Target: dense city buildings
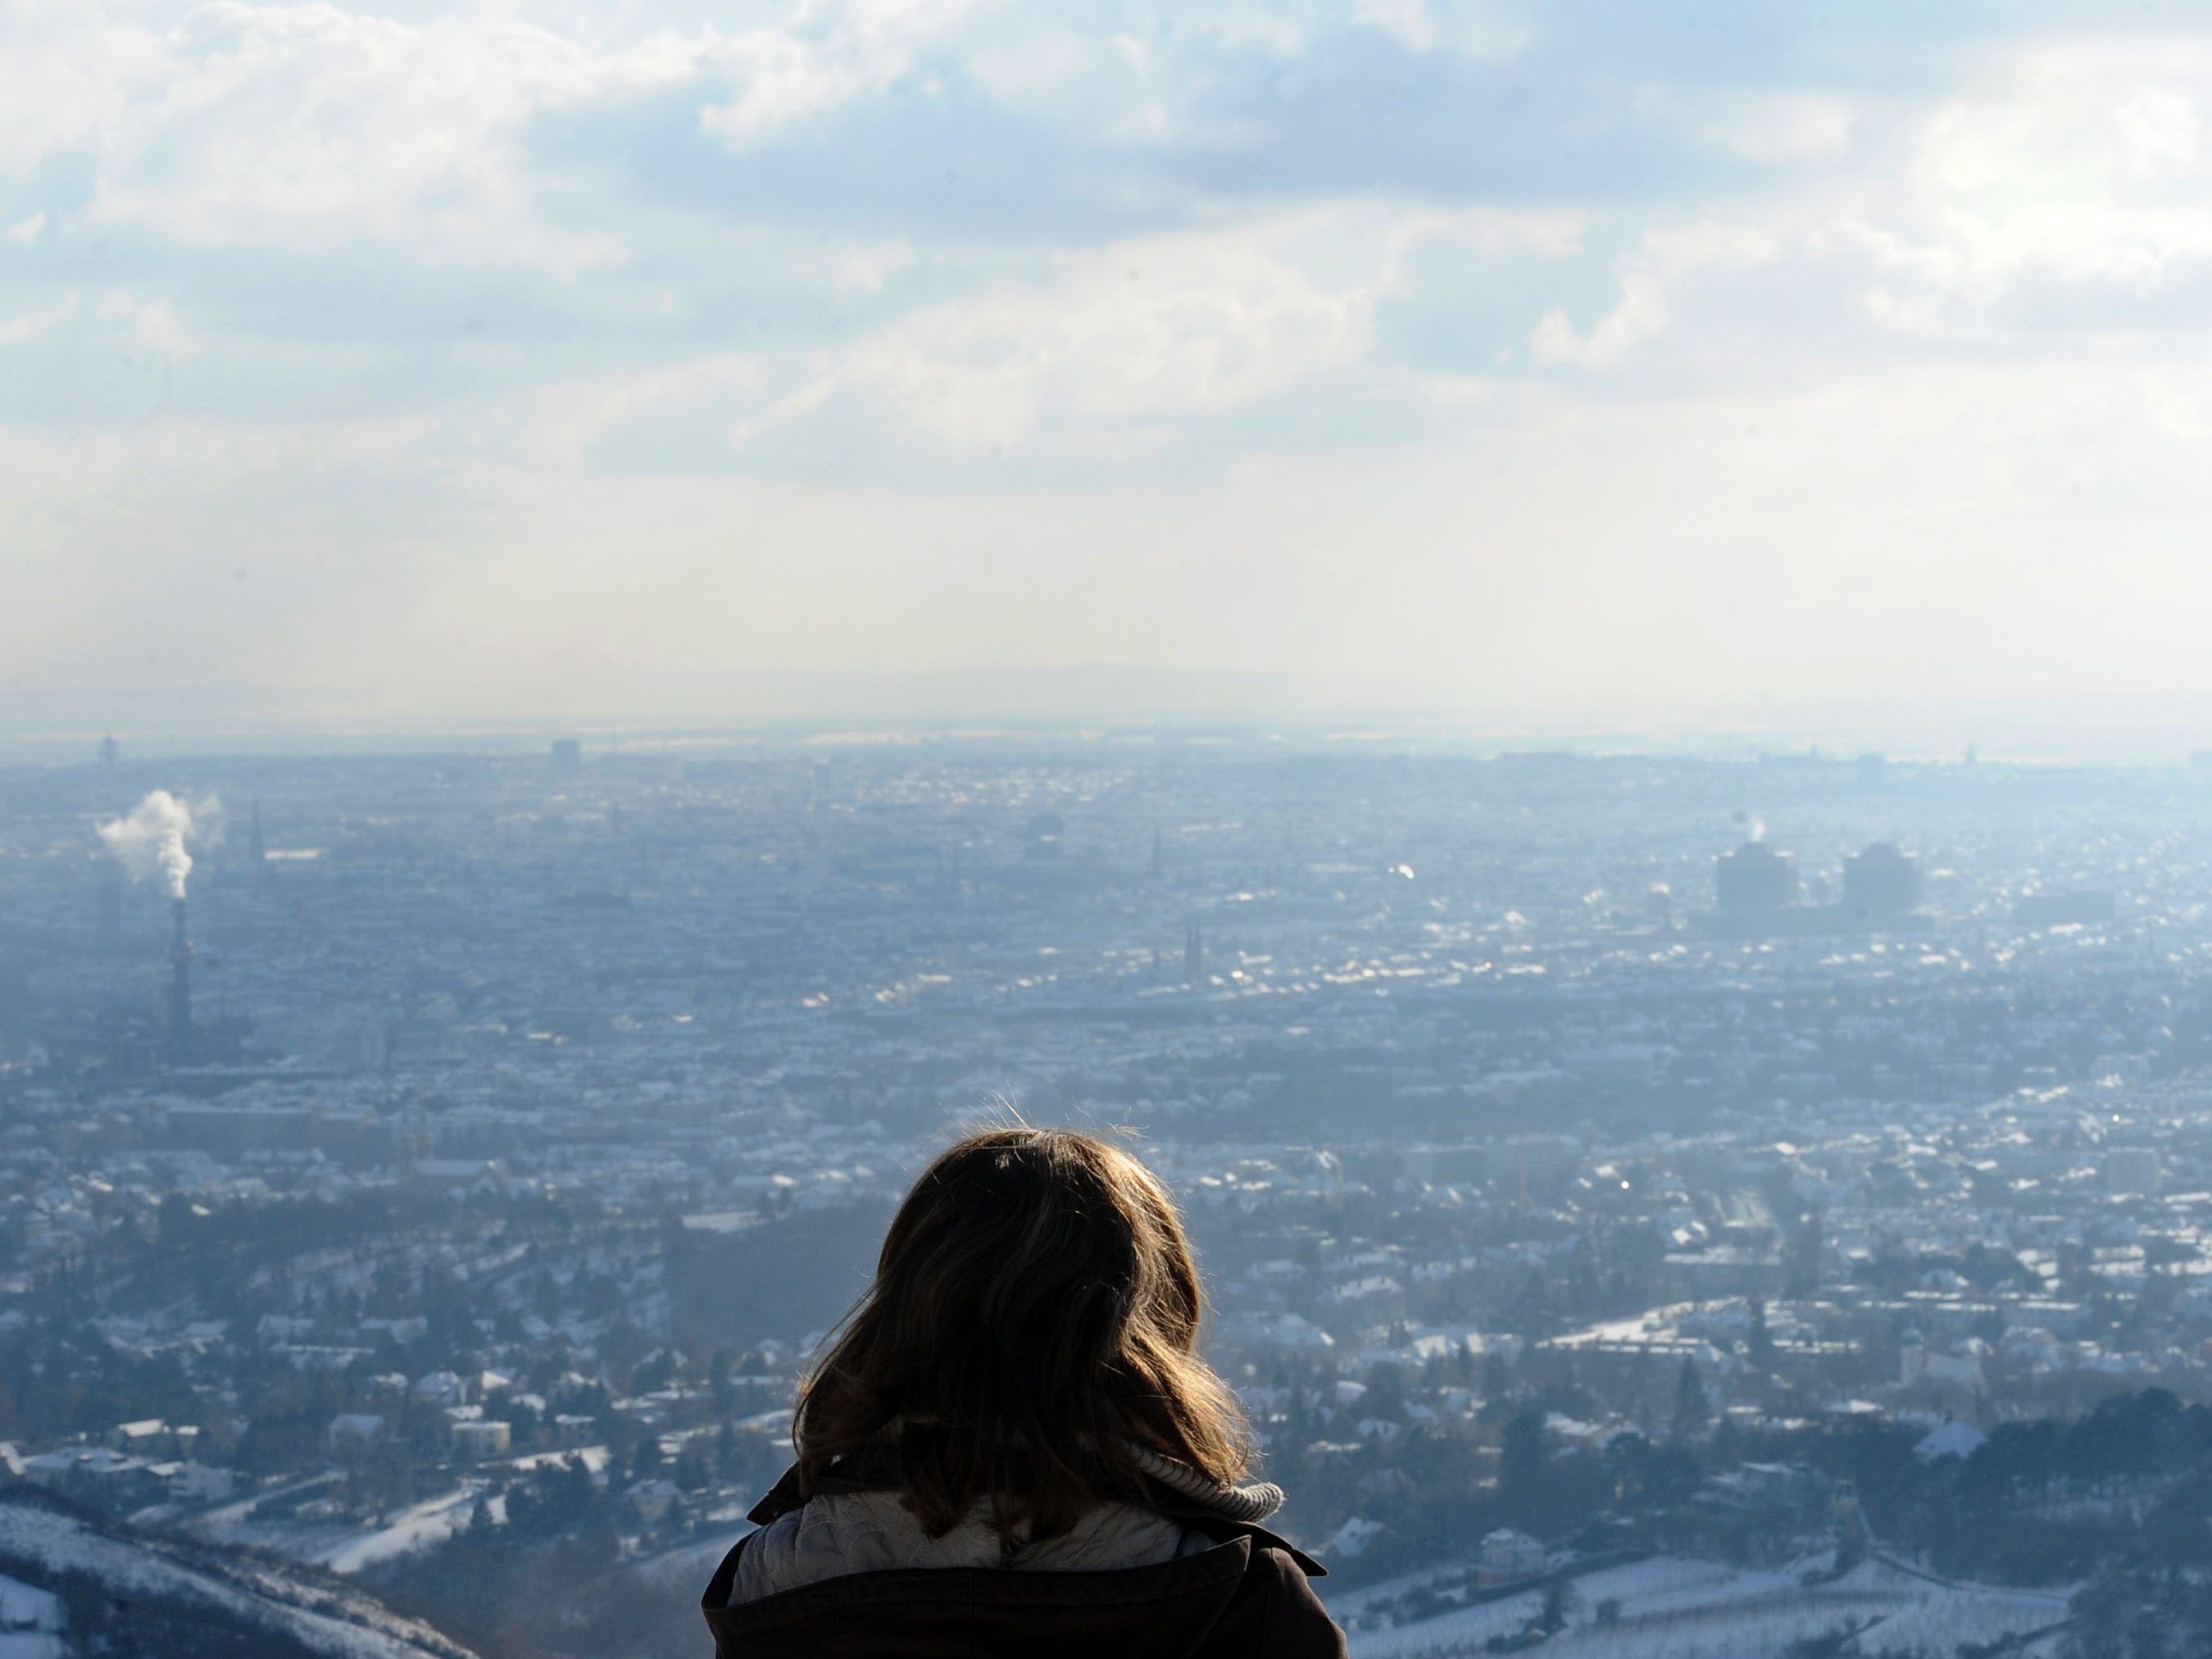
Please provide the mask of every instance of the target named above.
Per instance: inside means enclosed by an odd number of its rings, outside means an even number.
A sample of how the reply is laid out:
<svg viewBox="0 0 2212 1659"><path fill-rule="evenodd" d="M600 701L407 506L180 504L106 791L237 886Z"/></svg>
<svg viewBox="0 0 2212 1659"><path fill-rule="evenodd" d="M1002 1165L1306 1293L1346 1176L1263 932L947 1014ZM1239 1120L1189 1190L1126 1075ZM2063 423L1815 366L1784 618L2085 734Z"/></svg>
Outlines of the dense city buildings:
<svg viewBox="0 0 2212 1659"><path fill-rule="evenodd" d="M1127 1130L1188 1207L1214 1296L1211 1353L1238 1389L1358 1654L1477 1652L1531 1632L1756 1631L1732 1651L1776 1652L1887 1619L1881 1652L2075 1638L2079 1601L2140 1564L2138 1523L2203 1470L2212 1325L2209 777L2202 770L1406 751L1374 739L1144 733L562 743L504 755L89 762L0 775L0 1451L21 1480L203 1546L248 1545L366 1583L487 1651L654 1653L696 1640L696 1589L785 1455L797 1371L861 1285L890 1202L951 1127L997 1111ZM159 788L190 818L183 888L127 868L100 833Z"/></svg>

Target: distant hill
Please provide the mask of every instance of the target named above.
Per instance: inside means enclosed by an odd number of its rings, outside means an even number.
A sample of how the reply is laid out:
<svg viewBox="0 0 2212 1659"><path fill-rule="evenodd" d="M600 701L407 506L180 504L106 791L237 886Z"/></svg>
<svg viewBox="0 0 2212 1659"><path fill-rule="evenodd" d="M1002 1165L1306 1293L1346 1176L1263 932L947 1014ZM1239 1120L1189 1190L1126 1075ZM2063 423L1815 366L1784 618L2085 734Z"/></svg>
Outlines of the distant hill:
<svg viewBox="0 0 2212 1659"><path fill-rule="evenodd" d="M417 1621L402 1618L355 1589L262 1557L149 1534L107 1520L30 1486L0 1486L0 1647L10 1659L473 1659L466 1650Z"/></svg>

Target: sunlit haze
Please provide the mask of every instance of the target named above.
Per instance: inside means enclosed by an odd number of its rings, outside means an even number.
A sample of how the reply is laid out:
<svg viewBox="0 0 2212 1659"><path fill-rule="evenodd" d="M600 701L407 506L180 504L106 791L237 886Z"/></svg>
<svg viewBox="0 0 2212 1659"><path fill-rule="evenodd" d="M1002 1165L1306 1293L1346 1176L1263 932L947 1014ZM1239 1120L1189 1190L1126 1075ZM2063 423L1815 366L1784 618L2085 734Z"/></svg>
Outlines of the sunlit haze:
<svg viewBox="0 0 2212 1659"><path fill-rule="evenodd" d="M2212 211L2204 125L2212 26L2196 5L1974 5L987 4L963 0L307 4L8 0L0 4L0 718L12 730L553 719L685 723L738 715L1396 710L1504 728L1661 732L1701 720L1943 752L1996 730L2126 730L2203 709Z"/></svg>

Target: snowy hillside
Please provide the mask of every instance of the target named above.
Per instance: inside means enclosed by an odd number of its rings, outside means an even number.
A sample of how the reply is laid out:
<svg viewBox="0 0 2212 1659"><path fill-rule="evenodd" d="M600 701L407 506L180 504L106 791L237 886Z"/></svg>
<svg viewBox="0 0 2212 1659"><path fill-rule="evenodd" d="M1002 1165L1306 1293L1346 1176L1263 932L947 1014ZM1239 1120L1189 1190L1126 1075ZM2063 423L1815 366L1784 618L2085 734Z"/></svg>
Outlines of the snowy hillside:
<svg viewBox="0 0 2212 1659"><path fill-rule="evenodd" d="M1806 1572L1826 1565L1826 1558L1784 1569L1759 1570L1673 1557L1659 1557L1589 1574L1577 1580L1567 1626L1540 1648L1552 1659L1770 1659L1796 1641L1863 1628L1863 1649L1949 1656L1965 1646L2055 1632L2069 1617L2064 1593L1944 1583L1878 1562L1867 1562L1837 1579L1806 1583ZM1331 1599L1332 1612L1352 1630L1352 1659L1452 1659L1483 1654L1491 1638L1512 1637L1535 1618L1543 1600L1538 1589L1381 1628L1382 1610L1409 1582L1402 1581ZM2028 1655L2046 1650L2039 1644L2018 1650Z"/></svg>
<svg viewBox="0 0 2212 1659"><path fill-rule="evenodd" d="M220 1655L230 1659L471 1659L467 1650L416 1621L400 1618L360 1592L262 1559L135 1531L90 1515L28 1486L0 1487L0 1653L7 1659L188 1659Z"/></svg>

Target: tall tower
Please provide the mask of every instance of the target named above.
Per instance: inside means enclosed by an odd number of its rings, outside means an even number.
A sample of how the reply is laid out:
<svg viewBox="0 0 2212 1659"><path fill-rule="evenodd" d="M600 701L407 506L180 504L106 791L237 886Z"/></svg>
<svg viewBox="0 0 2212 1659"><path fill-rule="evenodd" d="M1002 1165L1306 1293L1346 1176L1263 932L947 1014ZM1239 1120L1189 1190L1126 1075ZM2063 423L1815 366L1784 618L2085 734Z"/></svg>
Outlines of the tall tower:
<svg viewBox="0 0 2212 1659"><path fill-rule="evenodd" d="M169 1002L168 1051L171 1060L180 1062L190 1060L192 1049L191 972L194 950L188 938L186 901L179 897L173 902L173 938L169 953L172 973Z"/></svg>
<svg viewBox="0 0 2212 1659"><path fill-rule="evenodd" d="M1204 949L1201 931L1197 923L1190 923L1187 928L1184 957L1184 977L1187 984L1196 985L1201 981L1204 972Z"/></svg>

